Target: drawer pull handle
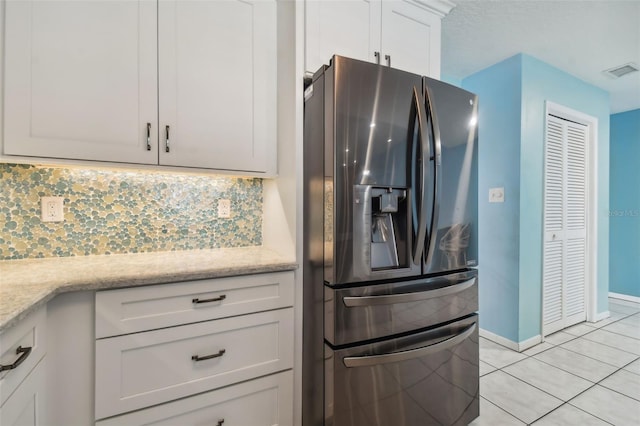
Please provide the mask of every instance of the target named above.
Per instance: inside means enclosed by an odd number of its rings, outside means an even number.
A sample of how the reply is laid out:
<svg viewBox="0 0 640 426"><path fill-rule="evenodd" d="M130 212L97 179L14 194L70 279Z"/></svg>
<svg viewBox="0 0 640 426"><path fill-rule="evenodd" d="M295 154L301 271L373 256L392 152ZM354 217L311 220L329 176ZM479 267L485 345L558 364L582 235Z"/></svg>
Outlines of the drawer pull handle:
<svg viewBox="0 0 640 426"><path fill-rule="evenodd" d="M195 304L205 303L216 302L221 301L226 299L226 295L221 295L221 296L209 299L202 299L196 298L192 299L192 303Z"/></svg>
<svg viewBox="0 0 640 426"><path fill-rule="evenodd" d="M219 419L216 426L222 426L225 420L224 419L220 419L220 421Z"/></svg>
<svg viewBox="0 0 640 426"><path fill-rule="evenodd" d="M17 368L20 364L24 362L30 354L32 350L32 347L25 347L19 346L16 350L16 354L20 355L16 361L12 364L8 365L0 365L0 372L5 371L11 370Z"/></svg>
<svg viewBox="0 0 640 426"><path fill-rule="evenodd" d="M194 355L190 358L194 361L202 361L220 357L224 355L226 351L225 349L221 349L217 354L208 355L208 356L201 357L197 355Z"/></svg>
<svg viewBox="0 0 640 426"><path fill-rule="evenodd" d="M150 151L151 149L150 141L151 133L151 123L149 122L147 122L146 133L146 147L147 151Z"/></svg>

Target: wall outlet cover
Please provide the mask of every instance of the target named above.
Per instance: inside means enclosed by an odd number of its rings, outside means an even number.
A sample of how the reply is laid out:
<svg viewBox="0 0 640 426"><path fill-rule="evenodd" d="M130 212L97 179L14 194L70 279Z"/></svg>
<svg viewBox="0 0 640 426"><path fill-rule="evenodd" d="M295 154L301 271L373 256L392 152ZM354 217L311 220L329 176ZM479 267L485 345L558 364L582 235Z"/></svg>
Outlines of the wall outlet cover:
<svg viewBox="0 0 640 426"><path fill-rule="evenodd" d="M231 215L231 207L230 200L228 199L220 199L218 202L218 217L221 218L229 218Z"/></svg>
<svg viewBox="0 0 640 426"><path fill-rule="evenodd" d="M495 188L490 188L489 193L489 202L492 203L503 203L504 201L505 196L504 191L504 187L499 187Z"/></svg>
<svg viewBox="0 0 640 426"><path fill-rule="evenodd" d="M44 222L60 222L64 221L64 197L41 197L41 220Z"/></svg>

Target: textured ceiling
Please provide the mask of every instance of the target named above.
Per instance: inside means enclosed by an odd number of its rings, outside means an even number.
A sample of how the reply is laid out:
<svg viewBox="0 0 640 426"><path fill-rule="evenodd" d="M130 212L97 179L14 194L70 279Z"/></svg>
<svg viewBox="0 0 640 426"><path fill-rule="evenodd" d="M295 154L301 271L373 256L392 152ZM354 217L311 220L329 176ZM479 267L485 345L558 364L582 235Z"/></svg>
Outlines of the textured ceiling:
<svg viewBox="0 0 640 426"><path fill-rule="evenodd" d="M640 0L583 1L579 0L550 1L514 0L510 1L494 0L454 0L456 7L442 20L442 75L459 80L518 53L526 53L609 92L611 101L611 112L615 113L640 108L640 72L629 74L618 79L613 79L603 74L603 70L632 62L640 67Z"/></svg>

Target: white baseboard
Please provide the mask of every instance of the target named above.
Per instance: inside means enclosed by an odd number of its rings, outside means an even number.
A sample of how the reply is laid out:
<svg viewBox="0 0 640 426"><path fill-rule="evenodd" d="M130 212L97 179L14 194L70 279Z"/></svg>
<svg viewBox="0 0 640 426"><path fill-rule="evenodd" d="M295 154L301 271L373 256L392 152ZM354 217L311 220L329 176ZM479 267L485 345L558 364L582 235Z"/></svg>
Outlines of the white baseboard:
<svg viewBox="0 0 640 426"><path fill-rule="evenodd" d="M593 321L589 321L594 323L608 318L610 317L610 312L608 311L603 311L605 312L597 313L594 318Z"/></svg>
<svg viewBox="0 0 640 426"><path fill-rule="evenodd" d="M530 348L542 342L542 336L538 335L524 341L520 342L516 342L490 332L486 330L481 328L479 331L479 335L484 338L518 352L521 352Z"/></svg>
<svg viewBox="0 0 640 426"><path fill-rule="evenodd" d="M617 293L609 292L608 295L611 299L612 298L624 301L632 302L637 304L640 303L640 297L633 296Z"/></svg>

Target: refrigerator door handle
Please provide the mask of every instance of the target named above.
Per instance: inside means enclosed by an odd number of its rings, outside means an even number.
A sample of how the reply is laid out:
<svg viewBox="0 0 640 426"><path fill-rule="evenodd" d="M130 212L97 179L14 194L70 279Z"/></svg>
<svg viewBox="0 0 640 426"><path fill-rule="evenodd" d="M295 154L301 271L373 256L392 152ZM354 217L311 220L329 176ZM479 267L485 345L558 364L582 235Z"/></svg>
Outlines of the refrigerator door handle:
<svg viewBox="0 0 640 426"><path fill-rule="evenodd" d="M413 263L420 266L424 248L424 242L426 235L426 223L425 214L427 207L425 178L427 174L427 167L429 159L429 142L425 137L426 119L422 110L422 106L421 97L415 85L413 91L413 99L416 111L418 122L418 135L420 140L421 162L419 185L416 192L418 193L418 209L417 213L418 217L417 235L413 245Z"/></svg>
<svg viewBox="0 0 640 426"><path fill-rule="evenodd" d="M436 227L438 223L439 215L439 200L441 189L441 143L438 119L436 111L433 103L430 89L425 80L424 84L425 90L425 98L426 104L431 121L432 134L433 136L435 173L434 179L433 208L429 237L429 242L427 250L427 255L425 261L425 265L429 265L432 259L436 244L437 231Z"/></svg>
<svg viewBox="0 0 640 426"><path fill-rule="evenodd" d="M450 295L462 292L473 286L476 281L476 277L457 284L432 290L417 292L402 293L389 295L371 296L347 296L343 297L343 302L346 307L363 307L388 304L405 303L441 297Z"/></svg>
<svg viewBox="0 0 640 426"><path fill-rule="evenodd" d="M415 349L387 354L356 357L347 357L343 358L344 365L348 368L366 367L390 363L395 363L422 357L447 350L459 344L469 337L474 332L477 324L475 322L462 332L450 338L435 344Z"/></svg>

